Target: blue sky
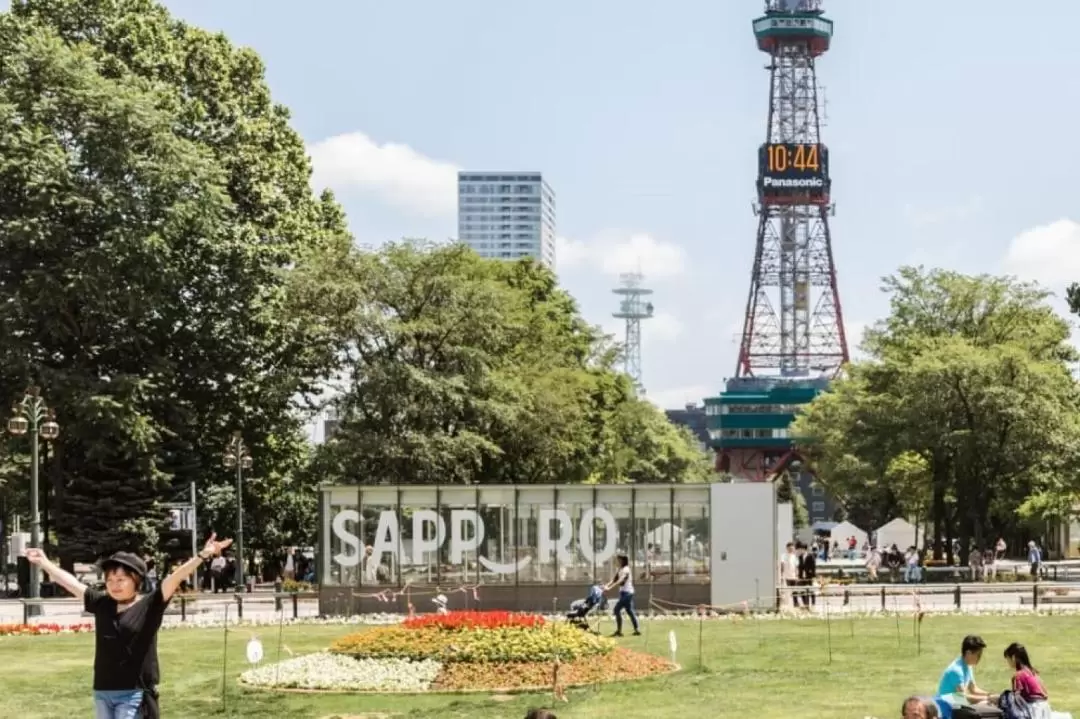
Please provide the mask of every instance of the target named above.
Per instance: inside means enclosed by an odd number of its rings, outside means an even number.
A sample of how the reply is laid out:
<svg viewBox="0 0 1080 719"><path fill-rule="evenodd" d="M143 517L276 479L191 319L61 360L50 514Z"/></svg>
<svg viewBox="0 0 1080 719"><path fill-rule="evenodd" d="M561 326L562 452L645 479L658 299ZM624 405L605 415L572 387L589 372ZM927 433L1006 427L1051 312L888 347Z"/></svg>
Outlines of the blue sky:
<svg viewBox="0 0 1080 719"><path fill-rule="evenodd" d="M174 14L260 52L276 100L292 108L296 127L312 147L317 183L336 189L359 242L375 244L400 236L452 237L455 231L455 168L541 170L558 195L559 275L591 321L613 329L617 273L640 265L654 291L658 315L644 330L644 383L655 402L672 407L717 391L733 370L755 236L753 214L756 149L764 135L768 85L764 56L755 49L750 22L763 9L759 0L549 0L545 3L337 0L167 0ZM1018 5L964 0L825 0L826 12L836 23L832 50L817 65L829 106L824 138L830 149L836 216L831 227L848 330L856 335L887 311L878 280L904 263L921 263L969 272L1015 272L1058 289L1080 275L1079 177L1080 150L1067 127L1080 112L1080 61L1073 30L1080 21L1080 3L1049 0L1024 13Z"/></svg>

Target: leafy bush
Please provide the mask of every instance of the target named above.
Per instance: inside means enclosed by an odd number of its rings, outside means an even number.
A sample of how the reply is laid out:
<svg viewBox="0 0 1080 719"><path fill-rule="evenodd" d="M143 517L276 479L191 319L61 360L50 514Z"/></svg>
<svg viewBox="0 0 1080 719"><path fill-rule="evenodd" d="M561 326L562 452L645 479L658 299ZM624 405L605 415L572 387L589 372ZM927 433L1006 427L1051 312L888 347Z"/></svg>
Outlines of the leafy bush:
<svg viewBox="0 0 1080 719"><path fill-rule="evenodd" d="M449 631L435 627L411 628L399 625L369 629L346 636L332 643L330 651L359 658L396 658L416 660L431 659L443 662L525 662L548 661L558 658L563 661L571 661L578 658L608 654L616 647L613 641L565 624L554 624L542 627L510 626Z"/></svg>
<svg viewBox="0 0 1080 719"><path fill-rule="evenodd" d="M291 579L286 579L282 584L282 592L289 593L303 593L310 592L314 589L311 583Z"/></svg>
<svg viewBox="0 0 1080 719"><path fill-rule="evenodd" d="M408 629L435 628L452 631L459 630L492 629L510 627L541 628L544 624L544 618L538 615L524 614L501 611L457 611L446 614L426 614L408 618L402 624Z"/></svg>

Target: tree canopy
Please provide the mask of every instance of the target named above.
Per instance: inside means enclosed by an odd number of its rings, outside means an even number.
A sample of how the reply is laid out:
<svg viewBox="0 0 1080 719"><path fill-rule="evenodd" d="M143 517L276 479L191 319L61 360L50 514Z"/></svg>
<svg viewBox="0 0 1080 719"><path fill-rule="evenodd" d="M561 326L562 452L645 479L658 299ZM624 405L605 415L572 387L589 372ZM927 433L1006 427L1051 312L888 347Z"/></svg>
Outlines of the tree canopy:
<svg viewBox="0 0 1080 719"><path fill-rule="evenodd" d="M337 432L315 458L323 476L335 481L363 483L520 483L700 481L712 470L688 433L672 425L658 409L634 395L630 379L614 370L618 356L605 337L581 318L573 300L557 286L553 273L532 261L506 263L483 260L466 247L406 241L338 260L332 270L343 290L334 332L341 340L343 390L335 403L341 421Z"/></svg>
<svg viewBox="0 0 1080 719"><path fill-rule="evenodd" d="M122 547L148 550L157 541L157 504L197 480L207 489L231 479L219 460L231 429L242 429L257 461L246 504L265 508L268 522L282 516L280 502L292 496L286 475L302 456L295 396L311 390L331 366L330 344L299 310L314 293L304 267L319 255L350 244L333 198L312 196L303 141L288 125L288 112L272 103L258 56L214 35L173 20L162 7L148 0L24 0L0 17L0 112L6 131L0 139L0 288L6 301L0 309L0 393L12 398L29 384L41 384L62 425L53 474L57 536L69 555L87 558Z"/></svg>
<svg viewBox="0 0 1080 719"><path fill-rule="evenodd" d="M1012 279L906 267L883 284L891 299L891 314L868 331L863 346L870 359L855 365L796 419L797 436L813 437L803 449L826 485L844 501L853 520L872 526L898 515L932 519L937 541L958 539L964 552L971 545L982 547L996 535L1018 536L1028 531L1025 520L1071 515L1079 489L1073 469L1080 453L1080 407L1077 387L1067 368L1077 355L1069 342L1070 326L1047 305L1047 292Z"/></svg>

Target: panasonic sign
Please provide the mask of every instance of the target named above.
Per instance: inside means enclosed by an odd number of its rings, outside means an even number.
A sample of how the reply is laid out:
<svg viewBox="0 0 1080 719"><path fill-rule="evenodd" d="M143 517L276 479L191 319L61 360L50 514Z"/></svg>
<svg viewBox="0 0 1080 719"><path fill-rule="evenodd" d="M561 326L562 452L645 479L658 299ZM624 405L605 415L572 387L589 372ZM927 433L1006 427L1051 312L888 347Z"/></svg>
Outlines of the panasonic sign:
<svg viewBox="0 0 1080 719"><path fill-rule="evenodd" d="M763 179L763 184L764 188L781 189L805 189L809 190L822 189L826 186L823 177L796 178L776 178L766 175Z"/></svg>

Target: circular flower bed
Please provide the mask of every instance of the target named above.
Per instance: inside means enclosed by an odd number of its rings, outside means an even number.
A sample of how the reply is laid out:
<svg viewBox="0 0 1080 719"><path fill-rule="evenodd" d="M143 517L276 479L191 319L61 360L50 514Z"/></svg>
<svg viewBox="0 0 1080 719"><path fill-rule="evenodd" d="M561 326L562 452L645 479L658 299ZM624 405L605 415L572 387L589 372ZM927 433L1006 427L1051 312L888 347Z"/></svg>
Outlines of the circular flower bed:
<svg viewBox="0 0 1080 719"><path fill-rule="evenodd" d="M672 663L662 658L625 649L608 639L559 621L550 622L539 616L497 612L459 612L410 618L398 625L377 627L345 636L332 643L329 651L288 660L280 664L249 670L240 676L241 683L250 687L306 690L396 692L516 690L551 690L556 674L559 688L604 682L638 679L676 669Z"/></svg>

